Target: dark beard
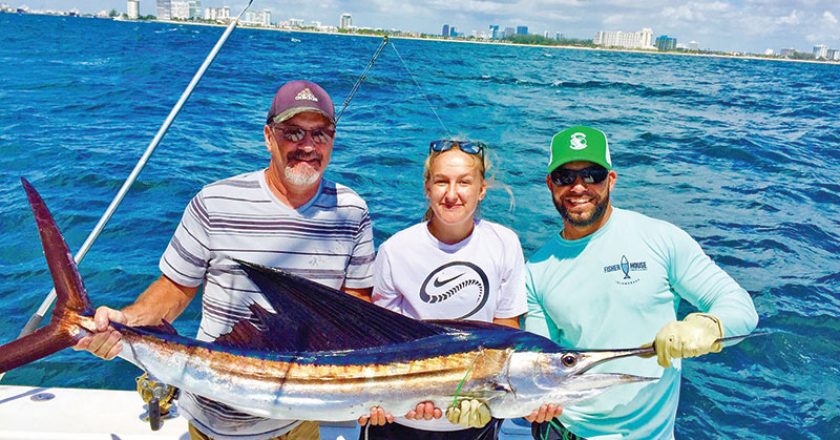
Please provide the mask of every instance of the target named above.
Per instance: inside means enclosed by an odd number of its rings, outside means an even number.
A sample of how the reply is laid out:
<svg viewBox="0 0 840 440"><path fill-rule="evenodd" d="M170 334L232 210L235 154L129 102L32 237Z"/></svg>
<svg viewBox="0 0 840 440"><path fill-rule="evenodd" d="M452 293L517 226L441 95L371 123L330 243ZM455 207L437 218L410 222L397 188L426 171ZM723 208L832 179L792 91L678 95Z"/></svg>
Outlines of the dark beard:
<svg viewBox="0 0 840 440"><path fill-rule="evenodd" d="M569 214L563 203L556 200L552 197L552 199L556 209L564 220L573 226L578 227L587 227L601 220L605 214L609 204L610 196L609 189L606 195L596 206L592 215L589 219L581 220L573 219Z"/></svg>

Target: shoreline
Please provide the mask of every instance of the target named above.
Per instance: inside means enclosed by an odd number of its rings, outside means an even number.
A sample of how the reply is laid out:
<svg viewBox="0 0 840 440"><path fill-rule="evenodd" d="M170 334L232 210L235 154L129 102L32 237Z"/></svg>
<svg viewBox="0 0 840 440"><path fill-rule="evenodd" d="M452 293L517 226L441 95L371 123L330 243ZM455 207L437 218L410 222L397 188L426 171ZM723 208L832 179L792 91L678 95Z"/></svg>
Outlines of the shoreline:
<svg viewBox="0 0 840 440"><path fill-rule="evenodd" d="M632 53L659 56L677 56L766 61L832 65L839 66L840 62L781 58L773 58L750 55L732 55L709 53L665 52L646 50L598 47L588 47L561 45L520 44L502 41L481 41L428 37L416 37L401 35L386 35L390 39L395 39L452 43L525 47L529 48L562 49L605 52ZM320 31L301 29L294 30L256 26L244 26L238 25L237 28L290 33L318 34L381 39L385 36L379 35ZM125 22L140 22L144 21L171 24L177 24L219 27L227 27L227 25L210 23L155 19L157 20L119 20Z"/></svg>
<svg viewBox="0 0 840 440"><path fill-rule="evenodd" d="M754 55L732 55L716 53L686 52L662 52L651 50L632 49L626 48L588 47L564 45L519 44L500 40L496 41L456 39L437 37L419 37L403 35L386 35L390 39L394 39L451 43L510 46L533 48L538 48L554 50L559 49L606 52L631 53L659 56L703 57L707 58L730 59L817 64L839 66L840 61L824 60L795 59L776 57L769 57ZM237 28L290 33L333 35L351 37L358 37L382 39L384 35L324 31L304 29L286 29L257 26L244 26L240 24ZM226 24L191 21L169 20L137 20L90 17L78 17L82 18L105 19L125 23L159 23L181 25L217 27L227 28ZM35 15L51 15L49 14L31 14Z"/></svg>

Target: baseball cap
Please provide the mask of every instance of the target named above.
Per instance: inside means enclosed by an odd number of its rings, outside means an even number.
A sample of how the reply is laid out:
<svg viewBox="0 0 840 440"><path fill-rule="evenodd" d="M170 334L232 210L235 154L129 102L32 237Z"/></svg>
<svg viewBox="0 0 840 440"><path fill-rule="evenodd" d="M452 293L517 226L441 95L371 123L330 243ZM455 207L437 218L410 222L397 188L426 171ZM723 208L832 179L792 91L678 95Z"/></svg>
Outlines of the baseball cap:
<svg viewBox="0 0 840 440"><path fill-rule="evenodd" d="M549 174L555 169L564 164L575 161L588 161L602 166L608 170L612 169L612 165L607 138L604 132L594 128L583 126L575 126L566 129L554 135L551 140L550 147L550 157L547 170Z"/></svg>
<svg viewBox="0 0 840 440"><path fill-rule="evenodd" d="M335 123L335 112L333 103L327 92L314 82L302 80L295 80L286 83L277 90L267 116L267 124L283 122L302 112L317 112L328 118L331 122Z"/></svg>

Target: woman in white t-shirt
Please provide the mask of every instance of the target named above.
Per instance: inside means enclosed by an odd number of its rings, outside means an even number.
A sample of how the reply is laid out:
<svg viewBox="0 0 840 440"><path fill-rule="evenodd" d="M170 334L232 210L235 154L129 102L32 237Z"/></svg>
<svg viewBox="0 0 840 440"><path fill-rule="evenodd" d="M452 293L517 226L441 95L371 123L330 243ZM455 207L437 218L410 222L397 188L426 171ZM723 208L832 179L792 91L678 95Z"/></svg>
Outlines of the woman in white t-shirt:
<svg viewBox="0 0 840 440"><path fill-rule="evenodd" d="M424 187L429 206L424 221L394 234L380 246L374 265L374 285L372 299L375 304L416 319L460 319L490 322L519 329L519 318L526 310L526 299L524 273L524 257L518 237L511 229L476 217L476 212L488 189L484 174L489 166L484 144L477 142L442 140L432 142L424 171ZM502 420L494 419L482 428L467 428L441 417L441 410L426 402L418 405L416 410L388 425L363 427L360 438L413 440L418 439L497 439ZM385 416L383 411L380 415L380 424Z"/></svg>

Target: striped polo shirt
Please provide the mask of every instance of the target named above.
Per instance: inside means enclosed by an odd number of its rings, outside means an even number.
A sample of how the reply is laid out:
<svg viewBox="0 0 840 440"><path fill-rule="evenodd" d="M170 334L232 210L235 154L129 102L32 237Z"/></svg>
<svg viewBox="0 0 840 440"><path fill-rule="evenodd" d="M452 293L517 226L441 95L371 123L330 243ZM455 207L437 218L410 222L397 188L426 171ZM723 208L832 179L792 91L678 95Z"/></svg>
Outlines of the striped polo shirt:
<svg viewBox="0 0 840 440"><path fill-rule="evenodd" d="M281 202L271 193L266 183L264 169L232 177L206 186L190 202L177 229L160 261L160 269L164 275L180 285L195 287L204 283L201 324L196 338L203 341L211 341L230 330L235 322L251 315L247 305L255 302L272 312L271 306L232 258L238 259L288 271L334 288L368 288L372 286L372 265L374 254L371 222L365 202L348 187L323 179L317 194L306 204L294 210ZM279 435L290 429L296 422L288 420L268 420L240 413L226 406L185 392L180 399L179 406L200 430L217 439L260 439Z"/></svg>

